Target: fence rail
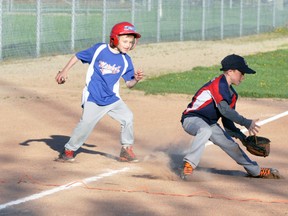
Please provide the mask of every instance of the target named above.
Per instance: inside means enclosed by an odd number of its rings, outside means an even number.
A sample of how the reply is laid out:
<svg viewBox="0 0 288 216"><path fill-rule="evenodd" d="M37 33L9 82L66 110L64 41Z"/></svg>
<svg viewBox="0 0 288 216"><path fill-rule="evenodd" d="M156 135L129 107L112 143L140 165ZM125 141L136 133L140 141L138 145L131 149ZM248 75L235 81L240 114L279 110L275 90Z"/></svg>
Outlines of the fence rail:
<svg viewBox="0 0 288 216"><path fill-rule="evenodd" d="M141 43L152 43L197 40L220 40L230 37L238 37L266 32L288 25L288 0L0 0L0 61L11 58L39 57L44 55L63 54L71 53L89 46L97 42L108 40L111 27L116 23L122 21L128 21L133 23L142 35Z"/></svg>

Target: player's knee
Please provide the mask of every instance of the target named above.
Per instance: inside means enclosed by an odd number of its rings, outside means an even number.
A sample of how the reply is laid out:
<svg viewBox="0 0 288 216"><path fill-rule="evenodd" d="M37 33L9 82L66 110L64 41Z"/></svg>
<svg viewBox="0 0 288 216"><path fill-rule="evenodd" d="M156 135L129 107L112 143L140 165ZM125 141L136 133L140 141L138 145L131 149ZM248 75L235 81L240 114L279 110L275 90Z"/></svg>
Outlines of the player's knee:
<svg viewBox="0 0 288 216"><path fill-rule="evenodd" d="M121 123L123 126L132 125L133 124L134 116L132 112L128 112L130 113L126 113L124 117L121 121Z"/></svg>
<svg viewBox="0 0 288 216"><path fill-rule="evenodd" d="M197 134L201 134L201 135L206 137L209 138L211 137L212 133L212 131L210 127L202 127L204 128L200 128L197 133Z"/></svg>
<svg viewBox="0 0 288 216"><path fill-rule="evenodd" d="M130 113L126 113L125 117L125 121L128 122L133 122L134 116L132 112L128 112Z"/></svg>

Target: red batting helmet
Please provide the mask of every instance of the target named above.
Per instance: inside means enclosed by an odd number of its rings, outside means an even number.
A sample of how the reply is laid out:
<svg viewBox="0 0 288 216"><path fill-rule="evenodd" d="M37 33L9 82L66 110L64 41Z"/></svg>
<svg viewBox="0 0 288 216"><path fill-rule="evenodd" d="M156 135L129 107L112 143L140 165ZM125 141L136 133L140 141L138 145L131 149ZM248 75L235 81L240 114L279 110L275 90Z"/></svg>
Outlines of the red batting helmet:
<svg viewBox="0 0 288 216"><path fill-rule="evenodd" d="M135 27L131 23L127 22L120 22L122 23L118 23L115 25L113 27L110 34L110 44L115 47L118 45L119 41L119 40L118 36L123 35L125 35L130 34L135 36L135 43L136 45L137 38L138 40L141 36L138 32L137 34ZM135 45L132 47L133 49Z"/></svg>

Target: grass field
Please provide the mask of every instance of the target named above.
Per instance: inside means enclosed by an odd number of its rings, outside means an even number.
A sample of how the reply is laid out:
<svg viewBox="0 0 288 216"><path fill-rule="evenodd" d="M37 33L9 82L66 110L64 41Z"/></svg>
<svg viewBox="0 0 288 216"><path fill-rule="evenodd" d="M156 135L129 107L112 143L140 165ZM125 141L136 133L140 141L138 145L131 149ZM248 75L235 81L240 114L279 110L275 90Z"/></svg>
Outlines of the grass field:
<svg viewBox="0 0 288 216"><path fill-rule="evenodd" d="M263 98L288 98L288 75L287 71L288 67L288 63L287 59L288 53L288 49L284 49L271 52L257 54L245 57L250 67L258 72L254 75L246 75L244 81L239 86L235 87L237 91L242 97ZM219 68L221 64L210 67L197 67L192 69L192 70L181 73L177 73L177 72L149 78L137 85L136 89L144 91L147 94L164 94L168 93L183 94L193 94L205 83L220 74Z"/></svg>

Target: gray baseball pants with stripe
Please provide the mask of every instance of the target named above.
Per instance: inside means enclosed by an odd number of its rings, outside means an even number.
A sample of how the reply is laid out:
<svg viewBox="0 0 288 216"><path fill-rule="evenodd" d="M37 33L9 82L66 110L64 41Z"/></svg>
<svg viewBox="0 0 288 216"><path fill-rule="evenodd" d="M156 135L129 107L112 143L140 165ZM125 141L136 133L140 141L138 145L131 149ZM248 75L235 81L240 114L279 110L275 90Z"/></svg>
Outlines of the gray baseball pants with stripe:
<svg viewBox="0 0 288 216"><path fill-rule="evenodd" d="M255 161L251 161L245 153L233 139L221 128L219 124L208 125L205 121L198 117L189 117L185 118L182 126L187 133L191 135L195 136L191 144L190 152L185 156L183 160L189 162L193 168L196 168L200 161L202 155L205 148L205 145L209 140L218 146L232 158L237 163L242 166L243 166L247 173L253 176L258 176L260 173L260 167Z"/></svg>
<svg viewBox="0 0 288 216"><path fill-rule="evenodd" d="M82 116L79 122L73 132L71 136L69 141L65 144L65 148L75 151L81 147L84 143L94 128L101 118L103 118L106 113L111 117L116 120L121 124L120 141L122 145L132 145L134 142L133 119L133 114L124 101L120 99L116 102L112 104L105 106L99 106L92 102L87 101L84 105Z"/></svg>

